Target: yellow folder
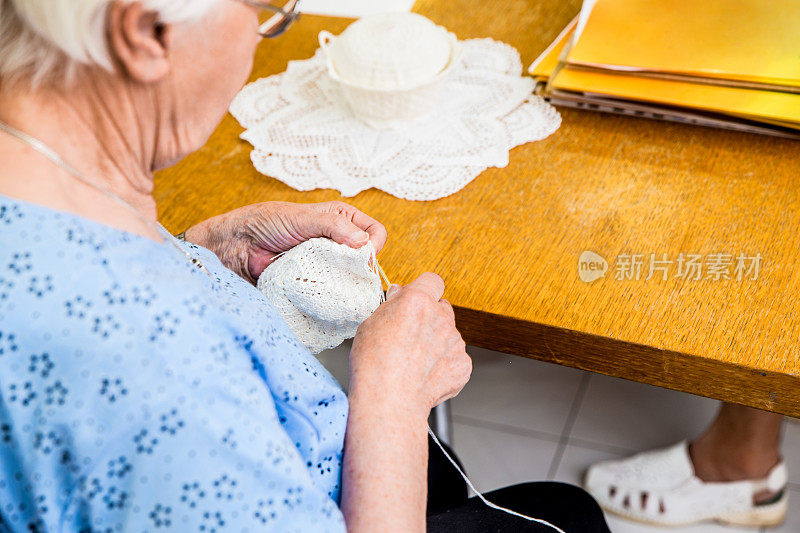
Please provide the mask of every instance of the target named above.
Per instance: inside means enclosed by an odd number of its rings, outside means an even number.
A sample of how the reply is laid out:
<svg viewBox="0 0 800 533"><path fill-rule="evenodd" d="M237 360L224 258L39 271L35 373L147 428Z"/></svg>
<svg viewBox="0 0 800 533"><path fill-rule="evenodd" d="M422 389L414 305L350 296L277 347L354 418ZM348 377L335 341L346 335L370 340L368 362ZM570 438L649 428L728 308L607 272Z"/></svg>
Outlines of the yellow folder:
<svg viewBox="0 0 800 533"><path fill-rule="evenodd" d="M585 101L594 98L645 103L730 116L795 129L800 129L800 95L783 92L719 86L675 80L658 79L621 74L611 71L586 71L560 61L572 39L577 19L571 22L529 68L529 73L541 82L550 81L549 90L580 94ZM573 48L568 51L567 58L572 59Z"/></svg>
<svg viewBox="0 0 800 533"><path fill-rule="evenodd" d="M661 73L771 85L800 87L800 0L597 0L580 37L571 49L568 61L570 65L613 70L623 73Z"/></svg>
<svg viewBox="0 0 800 533"><path fill-rule="evenodd" d="M579 92L605 95L620 99L627 99L732 115L789 127L800 127L800 95L790 93L705 85L696 83L633 77L596 72L578 71L571 69L567 66L559 71L551 82L551 88Z"/></svg>
<svg viewBox="0 0 800 533"><path fill-rule="evenodd" d="M538 80L546 82L555 71L558 65L560 56L574 33L578 20L577 15L564 29L551 44L531 65L528 70L529 74Z"/></svg>

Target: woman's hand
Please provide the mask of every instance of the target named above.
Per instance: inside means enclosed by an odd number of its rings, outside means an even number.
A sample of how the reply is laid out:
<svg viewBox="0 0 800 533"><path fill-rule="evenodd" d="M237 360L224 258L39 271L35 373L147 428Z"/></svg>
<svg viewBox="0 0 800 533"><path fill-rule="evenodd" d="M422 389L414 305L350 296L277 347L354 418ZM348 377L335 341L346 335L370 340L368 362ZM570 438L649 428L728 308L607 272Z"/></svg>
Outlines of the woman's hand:
<svg viewBox="0 0 800 533"><path fill-rule="evenodd" d="M451 304L442 298L445 287L442 278L432 273L424 273L407 286L392 285L387 292L387 300L359 328L350 354L351 388L353 394L374 394L381 398L391 393L393 400L422 413L426 419L431 408L459 393L468 380L472 369L471 360L465 350L465 344L455 325L454 313Z"/></svg>
<svg viewBox="0 0 800 533"><path fill-rule="evenodd" d="M387 293L387 300L359 327L350 355L351 370L349 416L345 440L342 507L349 532L424 532L427 495L427 463L428 453L427 420L431 407L456 395L470 378L472 366L463 341L455 326L453 309L443 298L444 284L439 276L427 272L405 287L392 286Z"/></svg>
<svg viewBox="0 0 800 533"><path fill-rule="evenodd" d="M277 255L309 239L317 237L327 237L339 243L358 249L370 240L377 251L386 243L387 233L383 225L354 207L342 202L333 201L313 204L302 204L283 202L267 202L249 205L209 219L188 229L185 233L186 240L209 249L216 254L224 265L251 283L255 283L263 271Z"/></svg>

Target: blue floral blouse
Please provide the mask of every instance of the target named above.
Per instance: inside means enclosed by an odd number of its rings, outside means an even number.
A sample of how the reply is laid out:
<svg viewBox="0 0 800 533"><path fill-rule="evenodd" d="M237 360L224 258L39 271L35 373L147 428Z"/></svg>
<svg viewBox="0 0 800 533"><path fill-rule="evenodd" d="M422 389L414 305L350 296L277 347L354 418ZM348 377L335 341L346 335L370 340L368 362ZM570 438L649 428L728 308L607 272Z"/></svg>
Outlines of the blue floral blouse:
<svg viewBox="0 0 800 533"><path fill-rule="evenodd" d="M62 212L0 196L0 531L139 532L160 530L212 532L223 531L344 531L344 522L338 507L347 400L339 384L301 344L258 290L225 268L213 253L195 245L179 243L211 271L214 279L192 265L176 248Z"/></svg>

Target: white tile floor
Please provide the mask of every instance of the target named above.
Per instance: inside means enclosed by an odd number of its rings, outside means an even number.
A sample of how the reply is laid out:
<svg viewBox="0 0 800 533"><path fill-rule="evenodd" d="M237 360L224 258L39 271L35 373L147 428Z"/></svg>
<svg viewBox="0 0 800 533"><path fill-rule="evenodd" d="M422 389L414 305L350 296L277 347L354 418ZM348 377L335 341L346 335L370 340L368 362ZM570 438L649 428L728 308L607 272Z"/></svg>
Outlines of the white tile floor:
<svg viewBox="0 0 800 533"><path fill-rule="evenodd" d="M696 436L710 420L717 407L717 402L703 398L481 349L469 347L474 363L473 377L465 389L451 404L454 423L454 446L477 488L485 491L522 481L548 479L579 483L586 468L595 461L621 457L642 449L670 444L682 439ZM791 507L786 523L780 528L765 530L771 533L800 533L800 423L790 421L786 426L783 451L790 471ZM644 526L609 516L608 521L614 533L738 533L759 531L708 524L687 528L668 529ZM337 349L321 354L320 359L346 388L349 347L348 343Z"/></svg>

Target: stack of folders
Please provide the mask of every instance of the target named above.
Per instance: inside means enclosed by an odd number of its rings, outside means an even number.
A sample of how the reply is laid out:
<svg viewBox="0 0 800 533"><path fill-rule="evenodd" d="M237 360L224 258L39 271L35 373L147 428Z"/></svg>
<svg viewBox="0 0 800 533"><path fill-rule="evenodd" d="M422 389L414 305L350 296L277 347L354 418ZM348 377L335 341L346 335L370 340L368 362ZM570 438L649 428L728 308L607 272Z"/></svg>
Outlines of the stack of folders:
<svg viewBox="0 0 800 533"><path fill-rule="evenodd" d="M531 66L529 72L537 79L537 90L554 104L760 133L800 139L800 0L586 0L581 12Z"/></svg>

